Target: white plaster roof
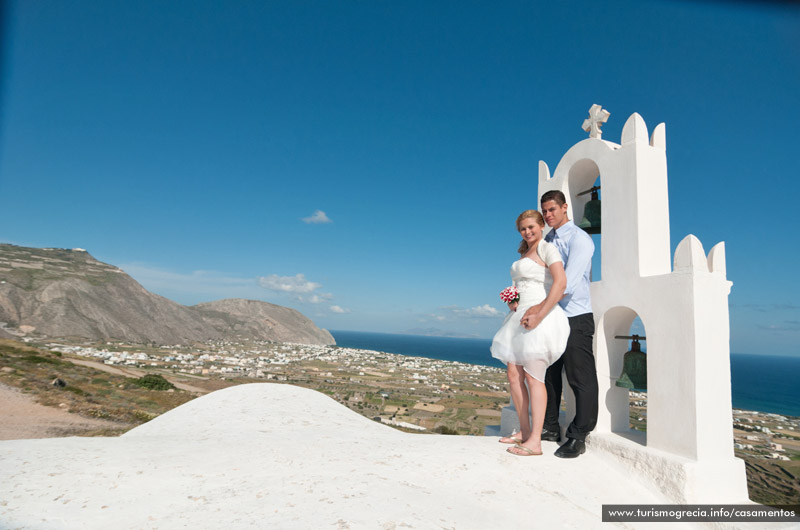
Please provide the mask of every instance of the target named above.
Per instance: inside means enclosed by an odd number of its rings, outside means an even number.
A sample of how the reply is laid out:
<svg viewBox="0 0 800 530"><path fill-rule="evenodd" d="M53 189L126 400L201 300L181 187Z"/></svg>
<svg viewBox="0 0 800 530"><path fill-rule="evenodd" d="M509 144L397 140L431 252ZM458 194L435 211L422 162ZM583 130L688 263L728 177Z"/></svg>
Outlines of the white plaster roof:
<svg viewBox="0 0 800 530"><path fill-rule="evenodd" d="M602 503L670 503L614 465L604 453L591 450L576 460L554 458L555 443L546 441L544 457L514 457L493 437L446 436L403 433L360 416L322 394L304 388L275 384L249 384L221 390L187 403L118 438L67 438L0 442L0 528L50 529L61 528L281 528L384 529L407 528L477 529L504 528L645 528L657 525L600 523Z"/></svg>

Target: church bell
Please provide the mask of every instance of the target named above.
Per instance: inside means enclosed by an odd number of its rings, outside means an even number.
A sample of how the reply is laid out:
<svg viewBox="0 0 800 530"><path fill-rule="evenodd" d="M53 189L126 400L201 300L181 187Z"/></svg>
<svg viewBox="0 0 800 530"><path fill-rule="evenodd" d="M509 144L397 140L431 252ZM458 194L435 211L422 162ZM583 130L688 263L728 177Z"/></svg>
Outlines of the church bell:
<svg viewBox="0 0 800 530"><path fill-rule="evenodd" d="M631 390L647 392L647 374L646 353L642 352L640 346L640 340L644 340L647 338L633 334L632 336L617 336L614 338L623 339L632 339L631 350L624 354L622 373L616 382L616 386L627 388Z"/></svg>
<svg viewBox="0 0 800 530"><path fill-rule="evenodd" d="M601 231L601 202L598 197L598 191L601 186L595 186L590 189L577 194L580 196L591 192L591 199L585 204L583 219L576 225L590 234L599 234Z"/></svg>

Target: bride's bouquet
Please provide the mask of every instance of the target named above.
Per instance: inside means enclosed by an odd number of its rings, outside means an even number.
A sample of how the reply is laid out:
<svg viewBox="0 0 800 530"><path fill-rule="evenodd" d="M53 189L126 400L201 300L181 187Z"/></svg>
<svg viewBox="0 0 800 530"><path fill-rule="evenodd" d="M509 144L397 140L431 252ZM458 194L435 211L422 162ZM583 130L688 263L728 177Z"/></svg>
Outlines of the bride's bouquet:
<svg viewBox="0 0 800 530"><path fill-rule="evenodd" d="M500 297L503 302L508 303L518 302L520 298L519 293L515 286L511 286L506 288L500 293Z"/></svg>

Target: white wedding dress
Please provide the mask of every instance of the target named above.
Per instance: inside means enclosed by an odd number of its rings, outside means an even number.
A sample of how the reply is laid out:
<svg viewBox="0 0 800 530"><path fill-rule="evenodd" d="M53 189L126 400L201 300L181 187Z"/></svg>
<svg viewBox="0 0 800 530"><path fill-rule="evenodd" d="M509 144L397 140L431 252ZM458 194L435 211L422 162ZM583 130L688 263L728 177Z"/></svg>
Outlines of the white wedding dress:
<svg viewBox="0 0 800 530"><path fill-rule="evenodd" d="M548 269L526 256L511 265L511 277L520 294L519 306L516 311L508 314L494 338L490 349L492 356L507 364L521 365L531 375L543 383L546 369L563 354L570 331L568 320L563 310L557 304L535 329L529 330L520 325L520 320L528 308L539 303L545 299L552 284L552 277ZM538 255L548 266L555 262L563 262L560 254L555 246L542 239L537 250Z"/></svg>

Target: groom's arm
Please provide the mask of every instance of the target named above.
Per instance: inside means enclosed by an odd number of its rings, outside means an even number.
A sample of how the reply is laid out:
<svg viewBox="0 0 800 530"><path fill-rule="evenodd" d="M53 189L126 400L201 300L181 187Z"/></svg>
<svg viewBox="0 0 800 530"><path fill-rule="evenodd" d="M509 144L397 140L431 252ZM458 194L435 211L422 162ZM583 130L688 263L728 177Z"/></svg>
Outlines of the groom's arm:
<svg viewBox="0 0 800 530"><path fill-rule="evenodd" d="M581 230L582 232L574 234L570 241L568 258L565 267L565 271L567 284L562 297L570 296L574 293L576 288L583 280L584 274L591 262L594 251L594 244L590 236ZM526 325L530 318L535 318L543 308L544 302L538 304L530 307L523 316L519 322L527 329L531 329Z"/></svg>
<svg viewBox="0 0 800 530"><path fill-rule="evenodd" d="M567 279L567 285L563 296L568 296L572 295L577 287L583 280L584 275L591 262L595 247L591 237L584 233L575 233L570 241L568 259L565 267L565 271Z"/></svg>
<svg viewBox="0 0 800 530"><path fill-rule="evenodd" d="M565 274L562 261L557 261L548 267L553 278L553 282L544 300L530 309L536 309L535 313L528 310L521 320L521 325L526 329L532 329L538 326L544 318L557 304L563 296L564 288L566 284Z"/></svg>

